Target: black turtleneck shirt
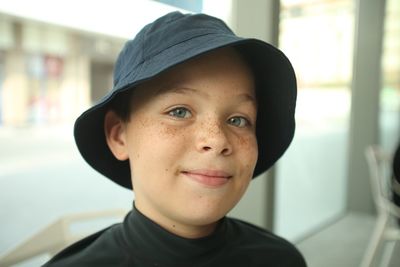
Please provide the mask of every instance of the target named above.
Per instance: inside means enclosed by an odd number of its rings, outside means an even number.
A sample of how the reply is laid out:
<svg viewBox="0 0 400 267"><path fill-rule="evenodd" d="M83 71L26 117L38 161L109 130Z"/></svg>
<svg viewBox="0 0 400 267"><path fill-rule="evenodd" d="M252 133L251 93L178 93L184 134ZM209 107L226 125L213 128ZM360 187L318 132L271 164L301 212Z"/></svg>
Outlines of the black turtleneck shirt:
<svg viewBox="0 0 400 267"><path fill-rule="evenodd" d="M114 225L75 243L58 254L42 267L58 267L71 266L94 267L176 267L211 267L236 266L251 267L255 266L288 267L305 267L306 263L297 249L287 241L263 229L239 220L225 217L220 222L214 233L206 237L195 239L189 239L177 236L167 231L143 215L135 208L128 214L122 223Z"/></svg>

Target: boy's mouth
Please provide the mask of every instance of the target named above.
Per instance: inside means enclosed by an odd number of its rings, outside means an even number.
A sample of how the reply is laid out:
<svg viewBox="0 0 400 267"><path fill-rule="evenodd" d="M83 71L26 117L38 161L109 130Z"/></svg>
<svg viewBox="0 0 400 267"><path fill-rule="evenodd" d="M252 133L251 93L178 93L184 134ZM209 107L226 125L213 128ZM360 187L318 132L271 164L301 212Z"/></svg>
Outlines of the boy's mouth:
<svg viewBox="0 0 400 267"><path fill-rule="evenodd" d="M199 169L197 170L192 170L182 171L181 173L199 183L205 185L209 187L218 187L222 186L228 182L231 177L232 179L232 175L224 171L218 170Z"/></svg>

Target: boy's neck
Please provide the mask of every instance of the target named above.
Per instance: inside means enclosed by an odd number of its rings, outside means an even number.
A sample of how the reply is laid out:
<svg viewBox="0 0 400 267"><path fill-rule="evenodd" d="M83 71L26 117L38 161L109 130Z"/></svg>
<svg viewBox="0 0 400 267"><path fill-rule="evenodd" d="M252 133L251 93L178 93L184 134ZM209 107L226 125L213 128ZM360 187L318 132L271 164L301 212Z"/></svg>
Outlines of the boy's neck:
<svg viewBox="0 0 400 267"><path fill-rule="evenodd" d="M167 231L178 236L185 238L191 239L195 239L205 237L211 235L215 230L218 224L218 221L210 224L202 225L195 225L179 223L177 220L173 220L157 212L153 212L151 208L146 206L142 204L142 202L136 200L134 203L135 208L146 217L154 222L163 228Z"/></svg>

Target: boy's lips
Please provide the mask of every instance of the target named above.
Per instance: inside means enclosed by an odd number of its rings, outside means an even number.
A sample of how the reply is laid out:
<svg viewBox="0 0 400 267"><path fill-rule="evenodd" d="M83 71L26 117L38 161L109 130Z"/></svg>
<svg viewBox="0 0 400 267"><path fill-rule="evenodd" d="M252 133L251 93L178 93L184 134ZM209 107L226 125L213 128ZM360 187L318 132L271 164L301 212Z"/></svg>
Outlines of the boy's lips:
<svg viewBox="0 0 400 267"><path fill-rule="evenodd" d="M224 171L218 170L199 169L197 170L190 170L182 171L183 174L192 179L204 185L212 187L218 187L223 185L227 183L232 176L232 175Z"/></svg>

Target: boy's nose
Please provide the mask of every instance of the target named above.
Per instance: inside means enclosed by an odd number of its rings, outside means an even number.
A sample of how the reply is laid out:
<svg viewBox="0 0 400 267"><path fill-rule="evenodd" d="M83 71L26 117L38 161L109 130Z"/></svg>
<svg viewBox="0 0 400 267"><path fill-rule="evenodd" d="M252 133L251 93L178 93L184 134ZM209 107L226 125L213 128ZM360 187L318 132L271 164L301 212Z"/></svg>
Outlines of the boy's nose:
<svg viewBox="0 0 400 267"><path fill-rule="evenodd" d="M198 151L202 153L209 152L226 156L231 154L233 150L232 145L227 135L226 130L220 123L216 122L201 125L200 129L197 130L197 137L196 146Z"/></svg>

